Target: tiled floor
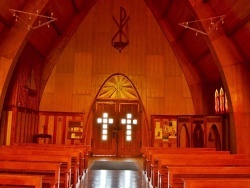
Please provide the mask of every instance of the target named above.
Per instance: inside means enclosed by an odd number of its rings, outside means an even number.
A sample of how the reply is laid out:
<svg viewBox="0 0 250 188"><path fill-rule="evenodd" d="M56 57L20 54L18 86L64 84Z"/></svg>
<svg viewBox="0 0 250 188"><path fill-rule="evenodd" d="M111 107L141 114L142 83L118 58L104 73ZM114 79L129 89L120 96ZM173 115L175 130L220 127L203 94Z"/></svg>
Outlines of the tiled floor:
<svg viewBox="0 0 250 188"><path fill-rule="evenodd" d="M133 162L137 165L138 171L118 170L90 170L85 174L84 178L81 182L80 188L148 188L150 187L143 173L142 168L142 158L125 158L105 157L93 157L89 158L89 169L95 160L105 160L120 161Z"/></svg>

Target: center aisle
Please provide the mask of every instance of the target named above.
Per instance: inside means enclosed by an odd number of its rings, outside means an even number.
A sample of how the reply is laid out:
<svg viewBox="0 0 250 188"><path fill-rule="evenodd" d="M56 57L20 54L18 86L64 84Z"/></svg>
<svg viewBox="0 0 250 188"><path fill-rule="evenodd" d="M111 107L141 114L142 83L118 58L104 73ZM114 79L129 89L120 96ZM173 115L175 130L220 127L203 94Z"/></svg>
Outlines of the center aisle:
<svg viewBox="0 0 250 188"><path fill-rule="evenodd" d="M148 182L147 182L142 170L143 164L142 158L127 158L105 157L89 157L88 171L83 178L81 182L80 188L148 188L150 187ZM90 170L92 165L95 161L105 161L126 162L134 162L138 170L139 171L121 170Z"/></svg>

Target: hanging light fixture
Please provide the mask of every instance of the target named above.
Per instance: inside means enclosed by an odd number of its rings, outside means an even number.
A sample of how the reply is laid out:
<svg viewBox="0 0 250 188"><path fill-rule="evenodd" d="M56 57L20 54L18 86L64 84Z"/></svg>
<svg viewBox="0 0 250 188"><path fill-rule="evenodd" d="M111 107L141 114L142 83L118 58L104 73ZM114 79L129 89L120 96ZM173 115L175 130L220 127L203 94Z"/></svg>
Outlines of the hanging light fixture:
<svg viewBox="0 0 250 188"><path fill-rule="evenodd" d="M206 35L207 35L215 29L215 30L219 30L218 29L219 24L224 24L224 19L225 15L220 15L222 16L213 17L205 19L191 21L179 23L178 25L179 25L187 29L194 30L192 31L196 32L196 34L197 36L199 32L200 33ZM208 32L205 31L197 28L193 25L195 24L202 23L205 22L210 22L209 24L210 26L208 28Z"/></svg>
<svg viewBox="0 0 250 188"><path fill-rule="evenodd" d="M39 28L43 26L47 26L49 29L50 25L49 24L57 20L57 18L53 17L53 13L49 16L39 14L39 10L37 10L33 12L29 12L18 10L13 9L9 9L9 10L12 14L14 18L15 16L15 22L20 21L27 25L28 30L33 29L35 29ZM35 19L39 20L33 23L34 18Z"/></svg>

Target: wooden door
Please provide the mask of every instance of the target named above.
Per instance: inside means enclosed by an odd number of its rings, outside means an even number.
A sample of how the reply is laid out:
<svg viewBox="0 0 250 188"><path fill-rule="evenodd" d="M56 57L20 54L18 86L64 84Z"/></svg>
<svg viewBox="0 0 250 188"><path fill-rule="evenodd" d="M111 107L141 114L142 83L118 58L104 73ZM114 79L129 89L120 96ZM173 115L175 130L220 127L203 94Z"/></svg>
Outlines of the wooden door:
<svg viewBox="0 0 250 188"><path fill-rule="evenodd" d="M94 112L93 133L93 142L92 151L94 155L112 155L112 156L116 155L115 136L113 133L117 123L115 118L116 110L116 103L110 102L96 102L95 112Z"/></svg>
<svg viewBox="0 0 250 188"><path fill-rule="evenodd" d="M117 145L118 143L117 154L119 156L139 156L140 154L141 140L141 136L140 115L140 107L138 103L119 103L119 116L120 124L119 122L118 140Z"/></svg>
<svg viewBox="0 0 250 188"><path fill-rule="evenodd" d="M93 133L93 154L96 155L126 156L140 156L141 138L140 111L139 103L135 102L136 103L116 101L114 102L96 102L96 109L94 114Z"/></svg>

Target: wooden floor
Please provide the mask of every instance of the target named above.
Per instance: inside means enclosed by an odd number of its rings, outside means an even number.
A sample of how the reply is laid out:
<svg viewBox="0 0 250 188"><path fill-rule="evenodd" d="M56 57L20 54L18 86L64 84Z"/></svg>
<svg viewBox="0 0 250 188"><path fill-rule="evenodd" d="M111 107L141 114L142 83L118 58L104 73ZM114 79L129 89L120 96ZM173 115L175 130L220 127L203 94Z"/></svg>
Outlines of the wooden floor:
<svg viewBox="0 0 250 188"><path fill-rule="evenodd" d="M106 157L90 157L89 160L89 167L88 171L85 175L79 187L82 188L143 188L148 188L150 187L143 173L142 168L142 158L126 158ZM138 171L118 170L89 170L95 160L111 161L120 161L133 162L137 165Z"/></svg>

